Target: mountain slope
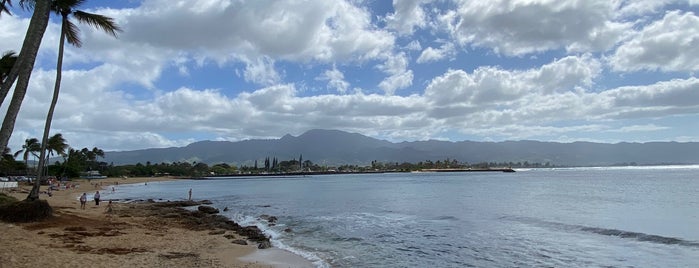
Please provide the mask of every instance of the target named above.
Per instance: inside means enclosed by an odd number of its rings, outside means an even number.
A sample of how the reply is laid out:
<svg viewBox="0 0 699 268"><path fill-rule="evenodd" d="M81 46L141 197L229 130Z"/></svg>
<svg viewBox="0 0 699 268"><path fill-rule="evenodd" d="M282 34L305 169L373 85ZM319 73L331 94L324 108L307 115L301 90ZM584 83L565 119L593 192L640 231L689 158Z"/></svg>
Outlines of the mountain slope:
<svg viewBox="0 0 699 268"><path fill-rule="evenodd" d="M366 165L375 160L383 162L411 162L444 160L448 158L470 163L487 162L514 162L547 163L572 166L612 165L621 163L654 164L699 164L699 143L693 142L687 143L667 142L633 143L610 144L585 142L563 143L532 141L481 142L465 141L459 142L437 141L423 141L394 143L357 134L334 130L311 130L297 137L286 135L280 139L262 140L248 140L236 142L218 141L201 141L177 148L162 148L106 153L105 161L119 165L124 164L194 161L211 164L224 163L252 165L255 160L262 161L267 157L276 157L280 160L298 159L301 154L304 160L309 160L319 164L334 165L349 164Z"/></svg>

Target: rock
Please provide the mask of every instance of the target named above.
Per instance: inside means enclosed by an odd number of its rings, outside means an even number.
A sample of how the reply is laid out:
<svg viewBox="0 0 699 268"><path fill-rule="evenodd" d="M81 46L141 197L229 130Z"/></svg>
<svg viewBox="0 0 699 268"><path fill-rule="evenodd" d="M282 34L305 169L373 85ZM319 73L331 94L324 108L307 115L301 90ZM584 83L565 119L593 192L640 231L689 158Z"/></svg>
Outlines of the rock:
<svg viewBox="0 0 699 268"><path fill-rule="evenodd" d="M264 214L259 216L260 219L268 221L270 223L276 223L278 219L277 217Z"/></svg>
<svg viewBox="0 0 699 268"><path fill-rule="evenodd" d="M231 234L228 234L224 235L225 238L230 239L235 239L236 237L235 235Z"/></svg>
<svg viewBox="0 0 699 268"><path fill-rule="evenodd" d="M209 214L214 214L219 213L219 210L216 208L209 206L208 206L203 205L198 207L198 211L200 211Z"/></svg>
<svg viewBox="0 0 699 268"><path fill-rule="evenodd" d="M242 239L235 239L237 240L232 240L231 243L241 245L248 245L247 241L246 241Z"/></svg>
<svg viewBox="0 0 699 268"><path fill-rule="evenodd" d="M228 207L226 207L222 210L225 212L229 210Z"/></svg>
<svg viewBox="0 0 699 268"><path fill-rule="evenodd" d="M270 241L266 240L268 241L263 241L259 242L258 247L258 249L264 249L271 248L272 246L270 242Z"/></svg>
<svg viewBox="0 0 699 268"><path fill-rule="evenodd" d="M293 231L292 230L291 228L288 228L284 229L284 233L285 232L289 233Z"/></svg>

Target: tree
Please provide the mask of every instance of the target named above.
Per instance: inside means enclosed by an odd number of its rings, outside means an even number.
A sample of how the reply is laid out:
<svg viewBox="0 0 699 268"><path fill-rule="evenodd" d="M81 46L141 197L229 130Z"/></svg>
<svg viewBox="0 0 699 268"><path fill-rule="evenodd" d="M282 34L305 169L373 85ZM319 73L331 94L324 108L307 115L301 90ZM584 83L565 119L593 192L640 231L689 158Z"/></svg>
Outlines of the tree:
<svg viewBox="0 0 699 268"><path fill-rule="evenodd" d="M0 1L0 16L3 12L9 15L11 15L11 12L10 12L8 7L10 7L12 3L11 2L10 0L4 0Z"/></svg>
<svg viewBox="0 0 699 268"><path fill-rule="evenodd" d="M22 144L22 149L14 153L15 158L21 154L26 166L28 162L29 155L34 155L32 156L38 157L36 153L40 151L41 150L41 146L37 138L28 138L30 139L25 139L25 142L23 146Z"/></svg>
<svg viewBox="0 0 699 268"><path fill-rule="evenodd" d="M15 89L9 106L0 129L0 148L6 148L14 128L15 122L27 89L29 81L42 39L48 24L52 1L50 0L22 0L19 4L24 6L25 3L32 7L34 11L24 39L22 47L15 63L5 80L0 87L0 107L16 80ZM3 8L8 7L3 4Z"/></svg>
<svg viewBox="0 0 699 268"><path fill-rule="evenodd" d="M63 135L59 133L50 137L46 143L46 149L48 153L46 157L46 162L47 164L50 158L50 157L54 155L54 153L57 155L65 156L66 152L66 151L69 147L65 139L61 136ZM45 165L48 167L46 163Z"/></svg>
<svg viewBox="0 0 699 268"><path fill-rule="evenodd" d="M17 58L16 53L13 51L6 51L2 56L0 59L0 85L4 84L5 81L8 77L12 69L16 62Z"/></svg>
<svg viewBox="0 0 699 268"><path fill-rule="evenodd" d="M121 30L114 22L113 19L102 15L84 12L75 9L87 0L55 0L53 10L56 14L60 15L62 24L59 45L55 85L52 99L46 119L42 143L41 156L38 167L41 171L45 164L46 145L51 126L52 118L59 96L62 73L62 67L64 47L65 41L79 48L83 44L79 38L79 30L75 24L68 19L71 15L80 22L85 23L96 28L100 29L116 38L116 32ZM39 184L36 182L27 199L38 199ZM99 149L99 153L95 152L96 146L92 151L98 156L104 157L104 152Z"/></svg>

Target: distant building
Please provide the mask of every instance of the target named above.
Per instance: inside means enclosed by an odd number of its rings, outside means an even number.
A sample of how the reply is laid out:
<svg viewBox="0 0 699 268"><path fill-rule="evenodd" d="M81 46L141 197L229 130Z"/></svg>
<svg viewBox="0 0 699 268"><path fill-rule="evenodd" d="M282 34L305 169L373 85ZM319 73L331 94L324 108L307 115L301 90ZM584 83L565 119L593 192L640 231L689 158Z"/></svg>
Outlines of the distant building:
<svg viewBox="0 0 699 268"><path fill-rule="evenodd" d="M100 174L99 171L86 171L88 172L83 172L80 177L86 179L102 179L107 178L107 177Z"/></svg>

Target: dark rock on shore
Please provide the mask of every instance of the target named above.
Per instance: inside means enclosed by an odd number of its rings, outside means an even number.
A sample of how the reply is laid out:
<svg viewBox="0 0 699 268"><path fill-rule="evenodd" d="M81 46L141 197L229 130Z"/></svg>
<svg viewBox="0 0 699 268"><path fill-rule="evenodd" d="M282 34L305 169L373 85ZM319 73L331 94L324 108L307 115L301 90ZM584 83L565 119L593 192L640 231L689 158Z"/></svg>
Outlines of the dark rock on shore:
<svg viewBox="0 0 699 268"><path fill-rule="evenodd" d="M241 239L235 239L237 240L232 240L231 243L241 245L248 245L248 244L245 240Z"/></svg>
<svg viewBox="0 0 699 268"><path fill-rule="evenodd" d="M278 219L277 217L264 214L259 216L260 219L268 221L270 223L276 223Z"/></svg>
<svg viewBox="0 0 699 268"><path fill-rule="evenodd" d="M265 241L258 243L258 249L264 249L271 248L272 246L270 241L268 240L266 241Z"/></svg>
<svg viewBox="0 0 699 268"><path fill-rule="evenodd" d="M215 214L219 213L219 210L216 208L209 206L202 205L197 208L199 212L200 211L209 214Z"/></svg>
<svg viewBox="0 0 699 268"><path fill-rule="evenodd" d="M117 210L118 217L153 217L164 221L173 222L187 229L201 231L205 230L214 231L221 230L232 231L239 235L245 237L250 241L257 243L259 248L265 248L272 247L269 238L256 226L242 226L224 216L216 214L209 214L199 210L191 211L183 208L198 205L202 205L202 201L174 201L170 202L161 202L151 203L147 202L139 203L130 203L129 209Z"/></svg>

